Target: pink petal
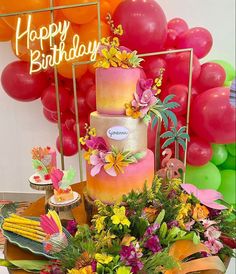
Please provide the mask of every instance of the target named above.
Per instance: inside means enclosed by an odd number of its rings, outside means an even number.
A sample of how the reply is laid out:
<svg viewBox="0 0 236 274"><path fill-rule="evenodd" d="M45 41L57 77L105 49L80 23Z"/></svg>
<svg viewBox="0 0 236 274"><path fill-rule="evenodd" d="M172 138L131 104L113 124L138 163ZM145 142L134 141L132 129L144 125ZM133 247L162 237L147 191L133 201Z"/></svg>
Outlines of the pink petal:
<svg viewBox="0 0 236 274"><path fill-rule="evenodd" d="M55 169L51 174L51 179L53 183L57 183L61 181L64 175L63 171L62 171L59 169Z"/></svg>
<svg viewBox="0 0 236 274"><path fill-rule="evenodd" d="M111 176L115 177L116 176L118 175L116 173L114 167L111 168L107 170L104 171Z"/></svg>
<svg viewBox="0 0 236 274"><path fill-rule="evenodd" d="M215 202L207 202L203 203L203 204L210 208L214 209L221 210L227 209L228 208L223 205L219 204Z"/></svg>
<svg viewBox="0 0 236 274"><path fill-rule="evenodd" d="M90 163L95 166L96 165L101 163L101 160L99 156L97 155L91 155L90 158Z"/></svg>
<svg viewBox="0 0 236 274"><path fill-rule="evenodd" d="M90 173L92 177L93 177L99 173L103 165L103 163L100 163L96 165L92 168Z"/></svg>

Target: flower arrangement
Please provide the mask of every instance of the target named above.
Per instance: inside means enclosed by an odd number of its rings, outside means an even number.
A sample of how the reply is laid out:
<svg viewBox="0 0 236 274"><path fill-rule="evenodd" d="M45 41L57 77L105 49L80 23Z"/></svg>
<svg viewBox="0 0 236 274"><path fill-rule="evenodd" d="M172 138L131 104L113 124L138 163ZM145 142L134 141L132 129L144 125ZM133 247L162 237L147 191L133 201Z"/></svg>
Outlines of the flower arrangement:
<svg viewBox="0 0 236 274"><path fill-rule="evenodd" d="M85 160L91 165L93 166L91 170L91 176L97 175L102 169L111 176L116 176L121 173L124 173L124 168L128 166L129 164L136 163L144 157L146 153L144 152L139 152L134 154L129 151L120 151L113 146L109 148L104 138L102 137L96 136L96 132L95 128L91 128L87 125L85 125L86 132L85 136L80 138L80 143L85 147L86 151L84 155Z"/></svg>

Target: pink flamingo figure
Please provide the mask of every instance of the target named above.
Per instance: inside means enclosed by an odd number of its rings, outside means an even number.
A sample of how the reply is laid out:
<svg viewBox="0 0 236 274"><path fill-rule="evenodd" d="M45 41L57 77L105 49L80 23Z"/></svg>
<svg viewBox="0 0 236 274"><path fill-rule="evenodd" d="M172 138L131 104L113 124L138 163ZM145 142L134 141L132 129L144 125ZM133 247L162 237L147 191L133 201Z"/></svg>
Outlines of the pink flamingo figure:
<svg viewBox="0 0 236 274"><path fill-rule="evenodd" d="M162 168L158 171L157 170L157 175L165 180L168 179L170 180L174 178L180 178L181 176L179 170L185 171L185 167L183 163L179 160L175 158L171 158L172 154L172 153L171 149L167 148L162 152L163 157L164 156L166 155L166 157L162 160L161 164Z"/></svg>

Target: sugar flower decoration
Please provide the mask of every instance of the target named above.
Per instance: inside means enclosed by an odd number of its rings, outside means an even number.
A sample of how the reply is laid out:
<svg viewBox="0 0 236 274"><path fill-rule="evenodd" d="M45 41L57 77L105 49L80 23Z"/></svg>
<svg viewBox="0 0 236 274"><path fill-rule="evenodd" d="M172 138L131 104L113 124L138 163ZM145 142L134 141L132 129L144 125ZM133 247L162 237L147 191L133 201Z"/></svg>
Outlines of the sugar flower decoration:
<svg viewBox="0 0 236 274"><path fill-rule="evenodd" d="M119 153L116 155L112 154L114 153L110 153L106 155L105 159L106 163L104 167L104 168L106 172L107 173L112 176L115 176L120 173L124 173L124 172L123 168L129 165L128 164L128 163L123 160L125 159L124 156L120 153Z"/></svg>
<svg viewBox="0 0 236 274"><path fill-rule="evenodd" d="M202 204L210 208L215 209L221 210L226 209L226 207L215 202L216 200L223 199L223 197L221 193L214 190L201 190L199 189L195 186L191 184L181 184L182 189L184 189L187 193L196 197L200 202Z"/></svg>

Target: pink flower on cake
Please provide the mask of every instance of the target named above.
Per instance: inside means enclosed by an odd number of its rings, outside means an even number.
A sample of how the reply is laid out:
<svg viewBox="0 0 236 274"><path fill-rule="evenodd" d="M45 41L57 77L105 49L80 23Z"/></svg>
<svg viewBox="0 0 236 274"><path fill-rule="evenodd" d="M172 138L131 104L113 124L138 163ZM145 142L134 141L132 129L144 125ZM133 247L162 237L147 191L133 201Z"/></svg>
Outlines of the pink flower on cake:
<svg viewBox="0 0 236 274"><path fill-rule="evenodd" d="M193 195L200 201L200 203L210 208L222 210L227 208L226 207L215 202L216 200L223 199L223 197L221 193L214 190L207 189L205 190L198 189L197 187L191 184L181 184L181 186L188 194Z"/></svg>
<svg viewBox="0 0 236 274"><path fill-rule="evenodd" d="M51 174L51 180L53 184L54 189L58 190L60 187L59 182L61 182L64 175L63 171L62 171L59 169L54 169L52 173Z"/></svg>
<svg viewBox="0 0 236 274"><path fill-rule="evenodd" d="M91 136L91 139L86 141L86 146L91 149L94 150L104 151L104 152L108 151L108 147L104 139L105 138L99 137L95 137Z"/></svg>
<svg viewBox="0 0 236 274"><path fill-rule="evenodd" d="M93 177L98 174L103 166L104 166L105 162L105 153L101 152L97 153L99 154L91 155L90 158L90 164L93 165L93 168L92 168L90 173Z"/></svg>
<svg viewBox="0 0 236 274"><path fill-rule="evenodd" d="M140 79L140 80L137 86L137 94L140 95L144 92L142 91L148 90L146 89L151 89L153 85L153 80L151 79Z"/></svg>

